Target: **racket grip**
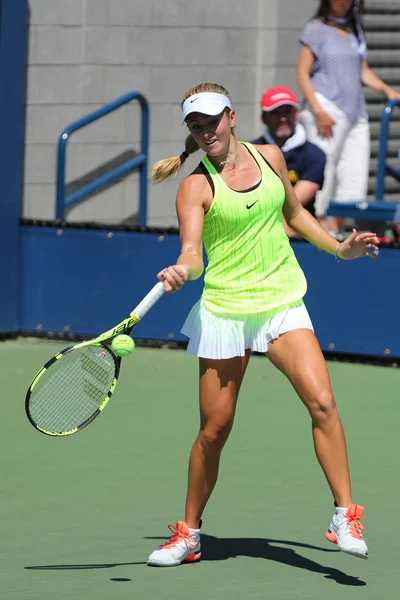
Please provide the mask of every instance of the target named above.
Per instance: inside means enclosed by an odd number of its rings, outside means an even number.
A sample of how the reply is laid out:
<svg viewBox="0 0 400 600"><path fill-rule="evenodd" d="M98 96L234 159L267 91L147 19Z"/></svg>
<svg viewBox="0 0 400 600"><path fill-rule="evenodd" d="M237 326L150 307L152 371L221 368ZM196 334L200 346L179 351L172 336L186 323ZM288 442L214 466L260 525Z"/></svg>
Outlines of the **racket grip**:
<svg viewBox="0 0 400 600"><path fill-rule="evenodd" d="M143 299L137 306L133 311L134 315L140 319L144 316L161 297L164 293L164 287L163 282L158 282Z"/></svg>

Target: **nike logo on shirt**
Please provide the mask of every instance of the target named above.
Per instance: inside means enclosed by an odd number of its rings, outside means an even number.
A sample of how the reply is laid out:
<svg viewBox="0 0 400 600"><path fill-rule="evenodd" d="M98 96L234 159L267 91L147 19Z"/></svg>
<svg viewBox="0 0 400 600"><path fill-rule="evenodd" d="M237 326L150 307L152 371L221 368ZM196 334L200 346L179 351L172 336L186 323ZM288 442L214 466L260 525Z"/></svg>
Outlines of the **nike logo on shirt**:
<svg viewBox="0 0 400 600"><path fill-rule="evenodd" d="M254 202L250 205L246 205L246 208L249 209L253 207L258 201L257 199L255 202Z"/></svg>

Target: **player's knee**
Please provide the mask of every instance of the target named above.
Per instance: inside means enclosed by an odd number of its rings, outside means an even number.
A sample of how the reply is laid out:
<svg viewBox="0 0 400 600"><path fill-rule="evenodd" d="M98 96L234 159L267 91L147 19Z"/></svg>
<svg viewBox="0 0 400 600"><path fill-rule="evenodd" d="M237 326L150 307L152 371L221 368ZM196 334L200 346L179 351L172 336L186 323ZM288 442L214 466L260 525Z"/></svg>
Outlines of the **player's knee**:
<svg viewBox="0 0 400 600"><path fill-rule="evenodd" d="M203 445L223 445L227 439L232 428L233 422L233 418L228 419L208 422L202 429L200 433L200 440Z"/></svg>
<svg viewBox="0 0 400 600"><path fill-rule="evenodd" d="M314 423L319 424L329 422L332 418L336 418L337 414L337 408L335 400L331 390L325 390L327 391L322 391L313 398L309 405L310 414Z"/></svg>

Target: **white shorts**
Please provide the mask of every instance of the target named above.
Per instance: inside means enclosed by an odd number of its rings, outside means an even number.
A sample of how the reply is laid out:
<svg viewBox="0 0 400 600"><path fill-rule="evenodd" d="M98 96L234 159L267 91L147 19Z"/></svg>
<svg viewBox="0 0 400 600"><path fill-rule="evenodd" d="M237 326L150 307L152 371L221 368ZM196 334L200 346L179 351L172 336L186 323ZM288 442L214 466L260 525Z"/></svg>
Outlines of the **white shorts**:
<svg viewBox="0 0 400 600"><path fill-rule="evenodd" d="M213 313L207 309L201 298L192 308L180 332L189 338L187 352L202 358L217 359L226 359L245 355L246 349L262 353L268 352L268 343L277 338L282 334L297 329L308 329L313 331L312 323L307 310L302 300L293 303L267 312L246 315L230 316L220 315Z"/></svg>

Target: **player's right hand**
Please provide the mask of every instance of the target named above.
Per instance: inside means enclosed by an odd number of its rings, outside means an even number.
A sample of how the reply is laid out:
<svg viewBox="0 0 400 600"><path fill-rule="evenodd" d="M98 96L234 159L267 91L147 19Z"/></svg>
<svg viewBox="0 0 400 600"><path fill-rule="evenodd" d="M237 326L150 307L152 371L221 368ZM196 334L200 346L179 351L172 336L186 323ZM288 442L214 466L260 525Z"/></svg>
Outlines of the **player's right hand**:
<svg viewBox="0 0 400 600"><path fill-rule="evenodd" d="M164 283L164 291L167 293L173 293L181 289L181 288L188 279L188 268L183 265L173 265L164 269L158 273L157 278Z"/></svg>

